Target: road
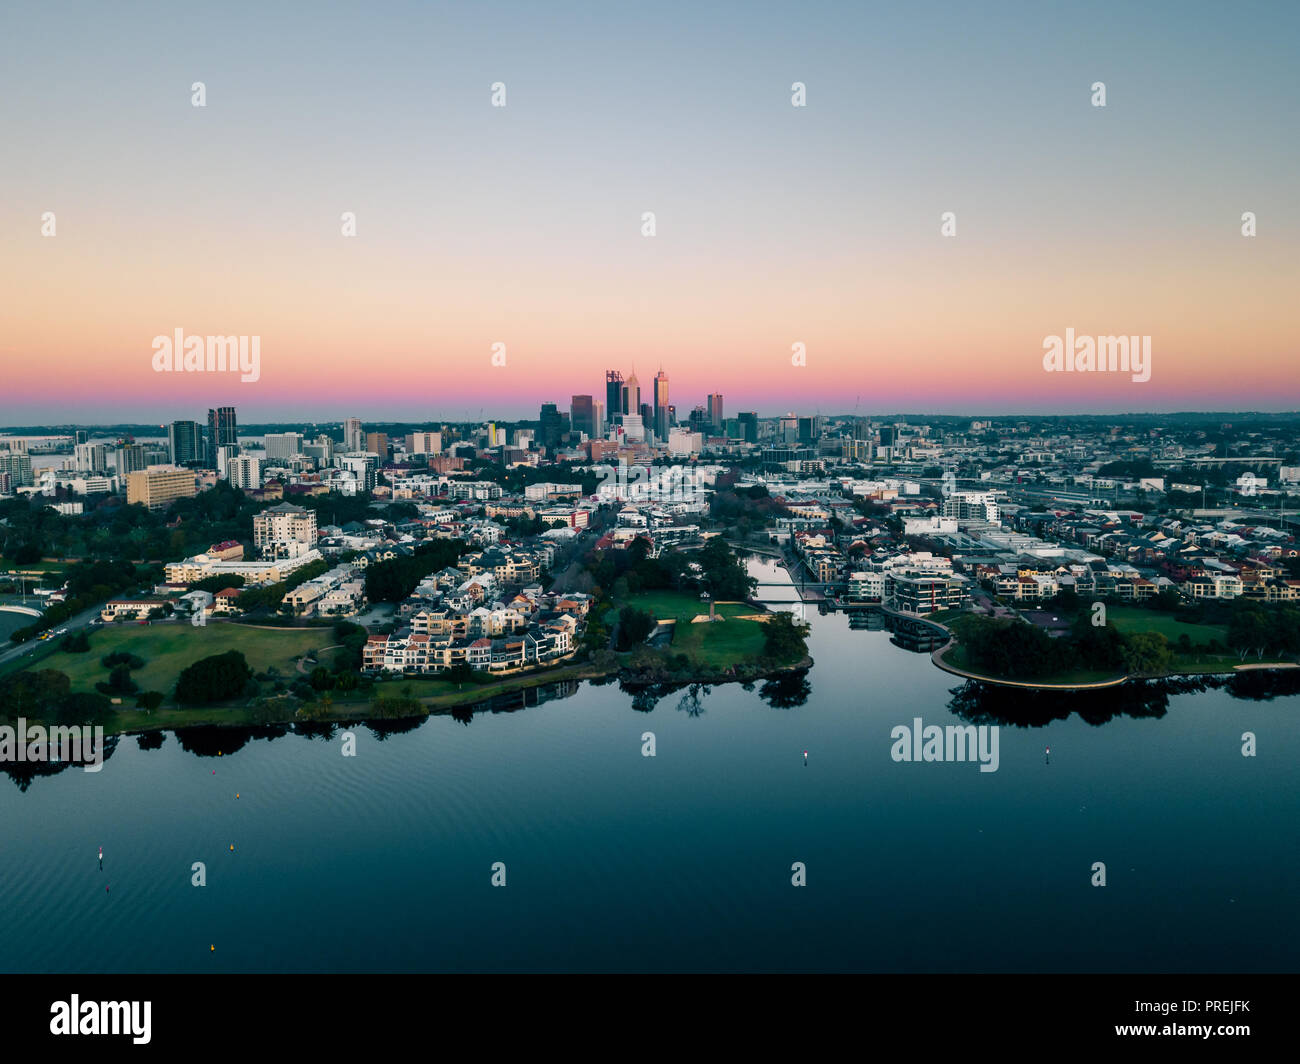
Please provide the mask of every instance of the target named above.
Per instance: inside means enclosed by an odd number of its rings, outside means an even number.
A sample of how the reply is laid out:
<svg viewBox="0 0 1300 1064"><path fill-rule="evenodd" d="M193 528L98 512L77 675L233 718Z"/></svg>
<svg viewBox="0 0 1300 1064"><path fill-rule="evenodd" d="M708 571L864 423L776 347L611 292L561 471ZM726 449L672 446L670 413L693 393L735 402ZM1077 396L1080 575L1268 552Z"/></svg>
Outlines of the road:
<svg viewBox="0 0 1300 1064"><path fill-rule="evenodd" d="M0 652L0 666L4 666L18 659L26 656L45 646L48 641L44 641L34 638L22 644L3 643ZM99 616L103 604L99 604L77 614L57 627L66 628L70 631L88 626L89 622Z"/></svg>

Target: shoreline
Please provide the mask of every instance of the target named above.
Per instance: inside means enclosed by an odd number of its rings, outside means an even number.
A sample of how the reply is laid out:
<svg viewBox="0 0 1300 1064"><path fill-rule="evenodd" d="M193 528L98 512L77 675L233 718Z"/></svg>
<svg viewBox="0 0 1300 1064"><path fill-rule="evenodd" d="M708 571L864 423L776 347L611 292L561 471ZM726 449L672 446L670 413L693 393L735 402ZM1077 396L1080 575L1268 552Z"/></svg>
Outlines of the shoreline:
<svg viewBox="0 0 1300 1064"><path fill-rule="evenodd" d="M1300 668L1300 663L1288 662L1245 663L1233 666L1171 671L1157 674L1136 676L1128 674L1122 676L1096 681L1062 682L1018 680L988 676L971 672L946 662L943 656L959 642L951 629L939 622L918 616L917 619L941 629L948 635L948 642L930 653L931 662L942 671L975 682L1024 690L1057 691L1075 691L1098 690L1122 686L1127 683L1137 683L1200 676L1227 676L1249 671L1282 671Z"/></svg>
<svg viewBox="0 0 1300 1064"><path fill-rule="evenodd" d="M195 708L167 707L150 716L131 721L122 714L144 714L136 709L117 710L114 725L105 727L105 737L136 735L179 730L194 727L218 727L241 728L298 724L377 723L416 719L486 704L496 699L555 683L609 680L613 677L633 688L667 684L675 685L745 683L806 670L813 666L813 660L807 653L796 663L768 668L751 663L726 667L737 671L730 675L717 670L695 669L686 675L632 667L620 662L609 668L588 663L574 664L543 672L510 677L491 684L478 685L466 684L462 691L420 696L418 688L420 677L401 677L381 683L365 701L336 703L330 713L306 718L296 715L301 703L288 715L260 712L256 705L230 705ZM402 693L400 688L412 684L411 696L425 711L380 718L371 711L373 698Z"/></svg>

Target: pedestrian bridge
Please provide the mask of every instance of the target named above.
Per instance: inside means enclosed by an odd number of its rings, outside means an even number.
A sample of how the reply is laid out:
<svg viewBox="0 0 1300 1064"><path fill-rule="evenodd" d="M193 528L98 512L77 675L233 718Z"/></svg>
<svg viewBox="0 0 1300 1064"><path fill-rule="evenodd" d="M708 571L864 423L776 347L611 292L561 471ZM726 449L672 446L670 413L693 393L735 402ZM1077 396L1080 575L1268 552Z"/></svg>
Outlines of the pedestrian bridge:
<svg viewBox="0 0 1300 1064"><path fill-rule="evenodd" d="M41 611L25 606L0 604L0 612L12 612L26 615L34 617L38 617L42 616Z"/></svg>

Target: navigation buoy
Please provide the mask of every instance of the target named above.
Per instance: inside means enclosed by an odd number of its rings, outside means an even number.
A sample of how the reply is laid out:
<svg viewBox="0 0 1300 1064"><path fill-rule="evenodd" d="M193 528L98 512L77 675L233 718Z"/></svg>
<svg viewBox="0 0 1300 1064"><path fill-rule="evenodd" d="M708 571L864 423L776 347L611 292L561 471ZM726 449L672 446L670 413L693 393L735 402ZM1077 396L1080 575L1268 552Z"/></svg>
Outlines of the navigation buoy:
<svg viewBox="0 0 1300 1064"><path fill-rule="evenodd" d="M232 851L233 853L234 847L232 843L230 846L230 851Z"/></svg>
<svg viewBox="0 0 1300 1064"><path fill-rule="evenodd" d="M213 944L214 945L210 945L210 951L215 951L215 945Z"/></svg>
<svg viewBox="0 0 1300 1064"><path fill-rule="evenodd" d="M808 759L808 752L806 749L803 754L804 760L805 765L807 765Z"/></svg>
<svg viewBox="0 0 1300 1064"><path fill-rule="evenodd" d="M240 797L238 791L235 796L238 799Z"/></svg>

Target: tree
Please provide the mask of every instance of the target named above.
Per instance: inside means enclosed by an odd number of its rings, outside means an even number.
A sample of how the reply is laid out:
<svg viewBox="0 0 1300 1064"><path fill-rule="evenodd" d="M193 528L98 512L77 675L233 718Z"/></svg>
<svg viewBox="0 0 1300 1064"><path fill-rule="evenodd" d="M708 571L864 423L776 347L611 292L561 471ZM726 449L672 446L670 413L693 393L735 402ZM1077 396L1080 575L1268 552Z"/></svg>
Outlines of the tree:
<svg viewBox="0 0 1300 1064"><path fill-rule="evenodd" d="M64 652L73 653L82 653L90 650L90 644L87 632L83 629L66 635L62 641L60 649Z"/></svg>
<svg viewBox="0 0 1300 1064"><path fill-rule="evenodd" d="M806 653L806 638L808 626L796 622L792 614L781 610L773 614L764 625L764 656L777 662L789 663L802 659Z"/></svg>
<svg viewBox="0 0 1300 1064"><path fill-rule="evenodd" d="M645 641L657 625L657 621L652 613L630 606L625 606L620 610L618 629L618 649L626 651Z"/></svg>
<svg viewBox="0 0 1300 1064"><path fill-rule="evenodd" d="M253 673L241 652L233 650L201 659L182 671L177 681L174 698L180 705L198 705L229 700L244 694L252 681Z"/></svg>
<svg viewBox="0 0 1300 1064"><path fill-rule="evenodd" d="M162 692L154 691L147 691L139 694L136 699L137 707L147 712L153 712L161 705L165 697Z"/></svg>
<svg viewBox="0 0 1300 1064"><path fill-rule="evenodd" d="M1167 671L1172 662L1173 654L1165 635L1157 632L1140 632L1127 637L1124 653L1124 663L1130 674L1141 676L1159 675Z"/></svg>

